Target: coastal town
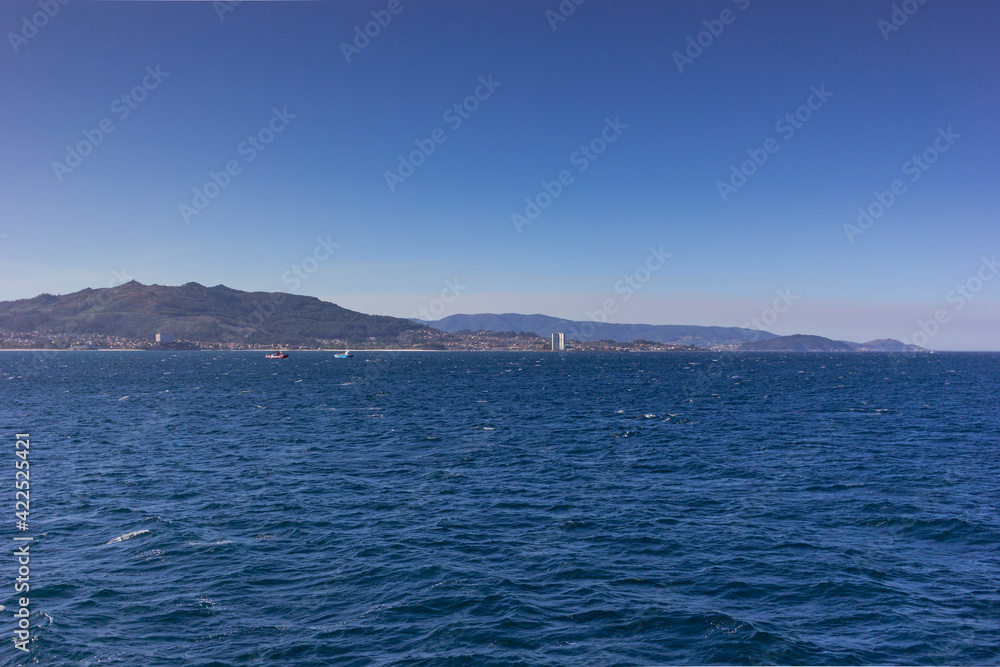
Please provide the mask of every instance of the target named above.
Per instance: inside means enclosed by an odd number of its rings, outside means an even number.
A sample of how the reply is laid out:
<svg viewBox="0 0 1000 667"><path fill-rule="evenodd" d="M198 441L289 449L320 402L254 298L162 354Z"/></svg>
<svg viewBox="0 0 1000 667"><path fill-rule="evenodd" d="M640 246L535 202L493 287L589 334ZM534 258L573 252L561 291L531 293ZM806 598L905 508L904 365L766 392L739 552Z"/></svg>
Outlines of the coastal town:
<svg viewBox="0 0 1000 667"><path fill-rule="evenodd" d="M563 346L558 346L549 338L544 338L529 332L507 332L469 331L450 333L430 329L405 332L398 340L390 342L371 337L363 341L349 341L338 339L318 339L314 345L273 343L247 343L239 341L190 341L180 339L170 334L158 334L149 340L94 334L0 331L0 349L89 350L136 350L159 351L229 350L272 350L277 348L288 350L376 350L481 351L641 351L651 352L701 349L691 345L667 344L644 340L625 342L606 340L583 342L563 339Z"/></svg>

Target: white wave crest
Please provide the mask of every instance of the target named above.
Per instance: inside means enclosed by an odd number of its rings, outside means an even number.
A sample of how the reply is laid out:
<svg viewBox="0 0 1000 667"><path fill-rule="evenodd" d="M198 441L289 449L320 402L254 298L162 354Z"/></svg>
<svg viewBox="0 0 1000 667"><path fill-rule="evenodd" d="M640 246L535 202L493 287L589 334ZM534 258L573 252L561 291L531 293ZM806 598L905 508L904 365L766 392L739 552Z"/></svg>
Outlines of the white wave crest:
<svg viewBox="0 0 1000 667"><path fill-rule="evenodd" d="M146 529L142 530L134 531L120 536L113 539L106 543L108 545L121 542L132 538L140 535L149 533L150 531Z"/></svg>

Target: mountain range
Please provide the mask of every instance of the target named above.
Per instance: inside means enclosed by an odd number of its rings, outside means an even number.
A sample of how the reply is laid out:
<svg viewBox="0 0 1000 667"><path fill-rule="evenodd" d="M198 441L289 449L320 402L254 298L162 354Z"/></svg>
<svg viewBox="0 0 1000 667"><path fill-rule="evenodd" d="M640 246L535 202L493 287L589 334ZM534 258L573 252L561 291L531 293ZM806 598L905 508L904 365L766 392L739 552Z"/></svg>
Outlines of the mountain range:
<svg viewBox="0 0 1000 667"><path fill-rule="evenodd" d="M624 342L643 340L667 344L693 345L705 348L725 348L746 351L922 351L922 348L891 339L882 339L861 343L834 340L812 335L779 336L767 331L733 327L681 325L618 324L568 320L538 314L526 315L511 313L497 314L486 313L482 314L457 314L436 321L414 320L420 323L447 332L476 331L526 331L545 337L558 332L565 333L568 339L586 342L609 340Z"/></svg>
<svg viewBox="0 0 1000 667"><path fill-rule="evenodd" d="M45 294L29 299L0 302L0 331L54 334L89 334L152 341L157 333L169 333L180 339L214 343L253 344L314 344L333 339L349 345L372 338L382 341L394 341L407 332L425 330L423 325L401 318L362 314L313 297L274 292L244 292L221 285L206 287L193 282L180 286L145 285L132 281L113 288L89 289L61 296Z"/></svg>
<svg viewBox="0 0 1000 667"><path fill-rule="evenodd" d="M433 322L359 313L316 298L277 292L246 292L219 285L209 288L193 282L178 286L145 285L132 281L117 287L85 290L65 295L43 294L30 299L0 302L0 333L49 336L103 336L151 343L157 333L169 333L177 339L234 347L254 345L350 346L384 344L410 348L430 343L445 334L527 332L545 337L562 331L570 341L589 342L605 341L654 343L752 351L918 351L923 349L890 339L856 343L806 335L778 336L770 332L736 327L680 325L621 324L568 320L544 315L500 314L453 315Z"/></svg>
<svg viewBox="0 0 1000 667"><path fill-rule="evenodd" d="M625 342L645 340L661 343L706 347L734 346L739 344L776 338L775 334L765 331L734 327L678 325L619 324L569 320L539 314L525 315L512 313L496 314L453 315L436 321L413 320L420 323L446 332L475 331L519 331L531 332L544 337L559 332L565 333L567 338L583 342L606 340Z"/></svg>

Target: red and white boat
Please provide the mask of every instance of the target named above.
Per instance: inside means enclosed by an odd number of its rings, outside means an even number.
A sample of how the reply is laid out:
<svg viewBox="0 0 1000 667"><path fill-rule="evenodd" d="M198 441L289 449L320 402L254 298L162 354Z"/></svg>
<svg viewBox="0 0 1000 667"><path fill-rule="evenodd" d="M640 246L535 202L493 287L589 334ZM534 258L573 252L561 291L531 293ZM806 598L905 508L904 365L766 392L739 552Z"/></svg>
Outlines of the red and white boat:
<svg viewBox="0 0 1000 667"><path fill-rule="evenodd" d="M276 352L271 354L267 354L265 358L268 359L283 359L288 358L288 354L280 350Z"/></svg>

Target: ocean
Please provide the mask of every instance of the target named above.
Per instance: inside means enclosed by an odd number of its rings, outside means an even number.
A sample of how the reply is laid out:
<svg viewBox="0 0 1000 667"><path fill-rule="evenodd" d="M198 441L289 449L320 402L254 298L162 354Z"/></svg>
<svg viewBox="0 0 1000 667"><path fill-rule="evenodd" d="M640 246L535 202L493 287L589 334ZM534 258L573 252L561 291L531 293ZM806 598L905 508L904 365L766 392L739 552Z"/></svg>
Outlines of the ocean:
<svg viewBox="0 0 1000 667"><path fill-rule="evenodd" d="M263 352L0 352L1 464L9 509L4 530L1 665L347 665L1000 664L1000 354L561 353L359 353L346 361L318 351L267 361ZM31 537L27 653L15 647L18 566L15 537ZM16 433L30 433L30 518L25 531L15 528Z"/></svg>

